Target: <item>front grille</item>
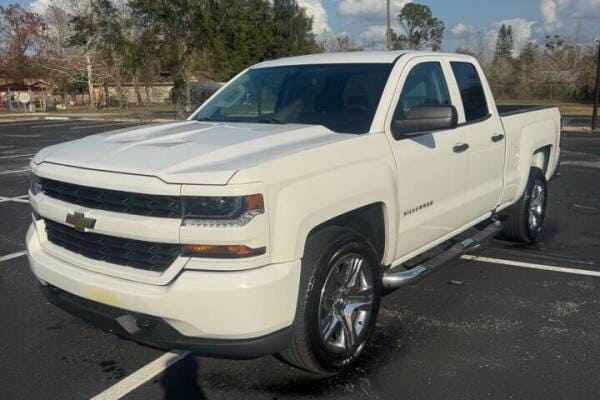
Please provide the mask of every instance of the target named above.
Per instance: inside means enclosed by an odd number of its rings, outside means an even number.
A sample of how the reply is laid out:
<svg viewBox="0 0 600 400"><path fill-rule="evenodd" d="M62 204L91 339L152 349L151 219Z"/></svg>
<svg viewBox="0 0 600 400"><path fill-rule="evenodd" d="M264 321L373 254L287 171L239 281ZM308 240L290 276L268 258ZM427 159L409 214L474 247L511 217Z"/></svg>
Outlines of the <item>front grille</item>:
<svg viewBox="0 0 600 400"><path fill-rule="evenodd" d="M68 226L45 219L47 238L52 243L73 252L92 259L99 260L114 264L150 271L164 272L180 254L180 246L175 244L155 243L121 238L89 232L80 232Z"/></svg>
<svg viewBox="0 0 600 400"><path fill-rule="evenodd" d="M44 194L50 197L70 203L83 206L89 208L144 216L168 218L181 218L181 200L179 196L152 195L111 190L95 188L57 181L45 178L40 178L40 183Z"/></svg>

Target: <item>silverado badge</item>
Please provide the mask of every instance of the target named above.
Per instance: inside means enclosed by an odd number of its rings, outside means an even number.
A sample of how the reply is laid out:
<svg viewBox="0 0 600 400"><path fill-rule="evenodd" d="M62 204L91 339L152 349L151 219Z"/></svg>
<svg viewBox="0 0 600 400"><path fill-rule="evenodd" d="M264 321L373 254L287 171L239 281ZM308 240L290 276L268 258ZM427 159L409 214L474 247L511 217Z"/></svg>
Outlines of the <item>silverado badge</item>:
<svg viewBox="0 0 600 400"><path fill-rule="evenodd" d="M84 213L79 212L75 212L71 214L67 214L66 221L67 223L72 225L77 230L83 232L87 229L93 229L96 223L96 219L90 218L85 217Z"/></svg>

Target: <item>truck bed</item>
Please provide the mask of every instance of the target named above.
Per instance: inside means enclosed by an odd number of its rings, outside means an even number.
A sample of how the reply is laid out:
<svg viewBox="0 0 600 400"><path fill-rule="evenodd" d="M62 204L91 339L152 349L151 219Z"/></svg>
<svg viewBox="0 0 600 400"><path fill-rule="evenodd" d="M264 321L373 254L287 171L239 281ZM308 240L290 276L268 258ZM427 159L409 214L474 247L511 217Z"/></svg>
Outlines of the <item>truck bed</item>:
<svg viewBox="0 0 600 400"><path fill-rule="evenodd" d="M497 108L499 115L502 117L534 111L536 111L549 108L553 108L555 106L541 105L498 105Z"/></svg>

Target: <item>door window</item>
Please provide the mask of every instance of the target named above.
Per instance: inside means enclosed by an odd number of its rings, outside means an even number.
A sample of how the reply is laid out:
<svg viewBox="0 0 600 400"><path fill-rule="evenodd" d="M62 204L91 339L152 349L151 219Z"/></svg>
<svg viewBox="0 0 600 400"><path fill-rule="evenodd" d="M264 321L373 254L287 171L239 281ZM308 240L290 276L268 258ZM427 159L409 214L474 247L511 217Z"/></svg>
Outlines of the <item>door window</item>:
<svg viewBox="0 0 600 400"><path fill-rule="evenodd" d="M416 65L410 72L405 82L395 114L395 119L406 119L406 118L412 107L426 105L450 105L450 98L443 72L441 66L438 62L427 62Z"/></svg>
<svg viewBox="0 0 600 400"><path fill-rule="evenodd" d="M466 122L475 121L487 117L489 114L486 98L481 81L476 69L473 64L464 62L451 62L452 69L459 87L460 92L465 114Z"/></svg>

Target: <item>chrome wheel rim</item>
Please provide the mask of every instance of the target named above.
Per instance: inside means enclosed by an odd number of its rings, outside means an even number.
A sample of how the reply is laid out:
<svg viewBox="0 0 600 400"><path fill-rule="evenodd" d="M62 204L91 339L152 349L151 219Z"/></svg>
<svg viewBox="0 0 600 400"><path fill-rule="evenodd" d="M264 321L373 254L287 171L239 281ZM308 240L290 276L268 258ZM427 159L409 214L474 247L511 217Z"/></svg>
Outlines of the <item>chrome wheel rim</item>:
<svg viewBox="0 0 600 400"><path fill-rule="evenodd" d="M339 259L329 272L321 291L319 307L319 331L322 339L327 349L335 353L344 353L353 352L361 343L367 331L373 308L373 278L367 259L358 254L349 254Z"/></svg>
<svg viewBox="0 0 600 400"><path fill-rule="evenodd" d="M530 231L535 231L539 229L541 225L544 213L545 199L545 192L544 187L540 184L536 183L532 189L529 205L528 222Z"/></svg>

